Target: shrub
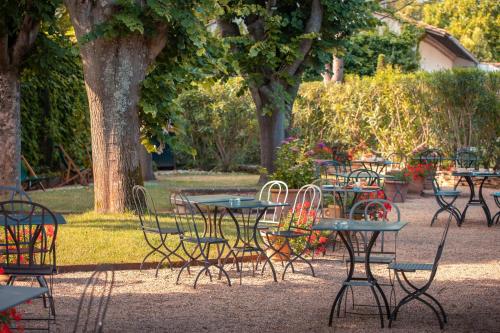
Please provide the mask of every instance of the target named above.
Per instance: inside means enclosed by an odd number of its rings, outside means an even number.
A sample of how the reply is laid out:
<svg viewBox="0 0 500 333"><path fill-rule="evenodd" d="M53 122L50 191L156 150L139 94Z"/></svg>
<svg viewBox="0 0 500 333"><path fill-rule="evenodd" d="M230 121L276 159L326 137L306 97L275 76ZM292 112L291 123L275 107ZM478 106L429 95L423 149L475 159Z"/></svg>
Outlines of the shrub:
<svg viewBox="0 0 500 333"><path fill-rule="evenodd" d="M259 151L258 130L255 109L251 98L247 92L241 93L241 79L236 78L224 83L211 84L208 82L199 84L196 88L181 93L175 102L180 108L185 121L185 126L182 137L186 144L191 147L193 152L191 156L182 155L180 162L187 166L205 169L211 169L215 167L224 171L230 171L240 164L259 163Z"/></svg>
<svg viewBox="0 0 500 333"><path fill-rule="evenodd" d="M302 137L307 138L311 143L320 140L328 142L345 142L353 146L364 141L368 146L384 153L401 152L409 155L414 148L423 143L433 147L440 147L445 153L451 155L460 146L477 146L482 149L485 163L495 160L499 155L500 117L500 73L488 73L474 69L459 69L430 73L415 73L405 74L389 68L370 77L349 76L344 84L329 84L325 85L321 82L302 83L293 112L294 126Z"/></svg>

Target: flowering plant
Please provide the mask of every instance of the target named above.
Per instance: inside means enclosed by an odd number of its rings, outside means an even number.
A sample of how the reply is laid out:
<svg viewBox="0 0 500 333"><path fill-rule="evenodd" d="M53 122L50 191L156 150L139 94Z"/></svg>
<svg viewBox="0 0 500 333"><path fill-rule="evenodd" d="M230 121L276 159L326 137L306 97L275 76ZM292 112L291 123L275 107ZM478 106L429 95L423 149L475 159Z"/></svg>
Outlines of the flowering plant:
<svg viewBox="0 0 500 333"><path fill-rule="evenodd" d="M432 174L433 170L432 164L426 164L418 163L420 164L413 165L409 165L407 166L407 170L413 180L416 180L420 178L423 179L429 175Z"/></svg>
<svg viewBox="0 0 500 333"><path fill-rule="evenodd" d="M291 228L294 232L307 234L316 220L317 214L315 210L311 209L311 204L308 200L303 203L299 203L294 206L294 214L290 213L283 219L284 223L280 224L280 229L285 230ZM305 253L308 254L312 251L317 254L326 252L326 244L328 241L328 233L317 231L313 231L309 237L302 237L291 239L290 243L295 253L300 253L305 250ZM278 249L283 240L278 240Z"/></svg>
<svg viewBox="0 0 500 333"><path fill-rule="evenodd" d="M317 159L324 159L331 160L333 157L333 152L332 148L328 147L328 145L322 140L321 140L313 147L312 151L314 152L314 157Z"/></svg>
<svg viewBox="0 0 500 333"><path fill-rule="evenodd" d="M312 182L315 178L315 165L312 156L314 155L314 151L308 148L308 146L300 139L291 137L283 141L277 152L275 164L275 171L271 176L272 179L282 181L287 183L288 187L297 189Z"/></svg>
<svg viewBox="0 0 500 333"><path fill-rule="evenodd" d="M408 183L411 181L412 177L412 175L410 171L406 168L405 168L401 170L395 170L390 172L390 176L392 176L393 177L387 180L401 181L400 182Z"/></svg>

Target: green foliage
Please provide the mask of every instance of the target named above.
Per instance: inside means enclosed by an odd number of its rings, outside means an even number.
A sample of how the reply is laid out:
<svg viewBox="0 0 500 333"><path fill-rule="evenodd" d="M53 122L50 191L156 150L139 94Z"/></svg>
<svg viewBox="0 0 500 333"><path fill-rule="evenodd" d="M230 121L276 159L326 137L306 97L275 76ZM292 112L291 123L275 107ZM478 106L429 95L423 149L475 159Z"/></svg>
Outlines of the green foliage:
<svg viewBox="0 0 500 333"><path fill-rule="evenodd" d="M89 115L80 59L70 43L64 36L57 34L49 35L44 32L39 35L33 52L27 60L21 78L21 96L22 152L37 172L59 169L59 160L53 149L53 144L62 144L75 161L81 165L88 164L88 158L90 150Z"/></svg>
<svg viewBox="0 0 500 333"><path fill-rule="evenodd" d="M306 27L311 14L311 7L312 1L299 1L291 0L261 3L251 0L218 0L224 12L219 19L229 24L236 23L239 30L235 33L229 33L223 40L226 52L225 59L235 72L245 77L246 83L258 87L273 82L271 94L266 99L273 104L273 109L283 110L296 97L286 88L296 86L300 81L302 72L307 68L318 74L324 70L324 64L330 61L334 48L341 47L347 37L359 29L372 25L375 21L371 15L375 2L361 0L343 1L321 1L323 13L321 18L316 16L312 20L322 20L319 32L307 32ZM312 41L312 48L304 55L301 49L303 42ZM299 65L295 70L291 65L299 61Z"/></svg>
<svg viewBox="0 0 500 333"><path fill-rule="evenodd" d="M416 2L402 10L402 14L435 26L445 29L452 35L458 39L462 44L478 58L483 61L491 61L496 62L500 60L500 2L497 0L444 0L440 1L432 0L434 1Z"/></svg>
<svg viewBox="0 0 500 333"><path fill-rule="evenodd" d="M473 69L457 69L443 72L406 74L390 69L378 73L373 77L348 77L345 84L325 84L318 82L305 83L301 88L294 110L294 126L298 128L299 133L313 143L321 139L327 142L344 141L353 146L365 141L369 147L386 153L397 152L408 154L418 145L425 143L429 146L442 148L447 154L452 154L458 147L471 145L481 147L486 160L494 160L499 156L500 116L500 73L487 73Z"/></svg>
<svg viewBox="0 0 500 333"><path fill-rule="evenodd" d="M312 156L315 153L309 149L310 145L306 144L303 140L291 137L284 141L277 151L275 165L275 172L271 175L271 179L283 181L287 184L289 188L298 189L303 186L312 183L316 178L316 168Z"/></svg>
<svg viewBox="0 0 500 333"><path fill-rule="evenodd" d="M259 150L257 122L255 118L255 109L248 92L241 94L241 88L242 84L241 79L231 79L226 83L218 83L214 84L210 81L199 84L196 88L182 92L175 101L186 127L183 131L178 133L177 140L182 142L189 147L192 155L184 157L184 161L188 166L205 169L216 167L225 171L234 169L239 164L257 163Z"/></svg>
<svg viewBox="0 0 500 333"><path fill-rule="evenodd" d="M416 46L417 46L422 33L419 29L409 25L404 25L400 35L391 32L386 28L381 34L376 30L365 31L355 35L348 40L344 60L345 72L348 73L362 75L373 75L377 68L377 63L379 55L384 55L384 61L386 65L391 65L399 68L405 72L416 71L419 67L419 60Z"/></svg>

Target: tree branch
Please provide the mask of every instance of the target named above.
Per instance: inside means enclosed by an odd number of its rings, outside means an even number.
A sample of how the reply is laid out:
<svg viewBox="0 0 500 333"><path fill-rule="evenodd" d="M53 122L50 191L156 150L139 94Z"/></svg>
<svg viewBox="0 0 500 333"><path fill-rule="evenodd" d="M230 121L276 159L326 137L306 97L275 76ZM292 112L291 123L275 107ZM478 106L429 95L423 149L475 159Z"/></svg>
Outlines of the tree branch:
<svg viewBox="0 0 500 333"><path fill-rule="evenodd" d="M153 62L166 45L167 41L167 32L168 28L166 24L158 24L156 29L155 34L148 42L148 48L149 50L148 55L149 65Z"/></svg>
<svg viewBox="0 0 500 333"><path fill-rule="evenodd" d="M311 13L309 18L304 32L305 34L312 33L319 33L322 25L323 9L320 0L313 0L311 6ZM297 59L291 64L283 69L289 74L287 75L294 76L301 65L304 61L312 46L313 40L309 38L301 40L299 47L299 55Z"/></svg>
<svg viewBox="0 0 500 333"><path fill-rule="evenodd" d="M17 66L21 63L24 57L33 45L36 39L39 29L40 25L40 21L34 20L31 16L26 15L23 20L20 30L12 49L11 58L11 65Z"/></svg>

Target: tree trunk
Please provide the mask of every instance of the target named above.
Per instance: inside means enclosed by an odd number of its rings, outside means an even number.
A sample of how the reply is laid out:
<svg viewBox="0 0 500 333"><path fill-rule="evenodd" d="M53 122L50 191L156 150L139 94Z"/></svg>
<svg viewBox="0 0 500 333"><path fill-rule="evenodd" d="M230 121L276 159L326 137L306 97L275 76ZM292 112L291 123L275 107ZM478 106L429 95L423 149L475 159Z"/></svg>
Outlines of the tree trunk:
<svg viewBox="0 0 500 333"><path fill-rule="evenodd" d="M21 144L20 103L20 75L18 71L13 69L0 72L0 186L20 186L20 166Z"/></svg>
<svg viewBox="0 0 500 333"><path fill-rule="evenodd" d="M342 83L344 79L344 62L343 58L339 58L335 56L334 55L333 64L333 73L332 80L336 83Z"/></svg>
<svg viewBox="0 0 500 333"><path fill-rule="evenodd" d="M132 208L132 186L142 183L138 144L140 135L139 130L138 105L140 88L141 83L145 77L147 64L145 46L140 36L130 36L125 38L115 39L100 39L83 45L81 49L85 82L89 101L92 141L94 189L94 203L96 212L123 212Z"/></svg>
<svg viewBox="0 0 500 333"><path fill-rule="evenodd" d="M323 82L326 83L327 83L331 82L332 78L331 71L332 73L332 65L330 63L326 63L328 64L325 64L325 71L326 72L322 73L323 78Z"/></svg>
<svg viewBox="0 0 500 333"><path fill-rule="evenodd" d="M148 152L146 148L141 144L139 144L140 155L140 159L142 178L145 181L150 181L155 180L155 177L153 169L153 165L152 154Z"/></svg>

